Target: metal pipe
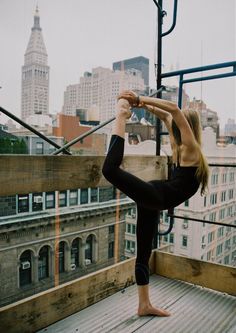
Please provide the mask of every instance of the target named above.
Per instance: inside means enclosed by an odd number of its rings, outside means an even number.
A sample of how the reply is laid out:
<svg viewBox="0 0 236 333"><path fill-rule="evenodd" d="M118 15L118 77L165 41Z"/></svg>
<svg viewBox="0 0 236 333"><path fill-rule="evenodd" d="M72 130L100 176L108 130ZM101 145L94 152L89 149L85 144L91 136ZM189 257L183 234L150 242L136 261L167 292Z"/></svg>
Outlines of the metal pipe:
<svg viewBox="0 0 236 333"><path fill-rule="evenodd" d="M236 72L232 72L230 73L218 74L209 76L194 78L190 79L186 79L182 81L183 84L188 83L194 83L194 82L210 80L224 78L229 77L236 76Z"/></svg>
<svg viewBox="0 0 236 333"><path fill-rule="evenodd" d="M163 37L171 33L174 29L176 25L177 11L178 0L175 0L174 3L173 18L172 24L169 30L163 33L162 32L162 37Z"/></svg>
<svg viewBox="0 0 236 333"><path fill-rule="evenodd" d="M205 223L210 224L224 226L229 227L236 228L236 225L232 224L231 226L231 224L227 224L218 222L211 222L213 221L199 219L187 217L175 215L169 214L167 215L171 218L176 218L185 220L189 220L197 222Z"/></svg>
<svg viewBox="0 0 236 333"><path fill-rule="evenodd" d="M172 77L173 76L177 76L181 74L188 74L192 73L205 71L219 69L228 67L232 67L236 66L236 61L231 61L233 62L227 62L223 63L215 64L199 67L192 68L175 71L166 73L162 73L162 78Z"/></svg>
<svg viewBox="0 0 236 333"><path fill-rule="evenodd" d="M43 139L56 148L61 148L64 153L68 155L71 155L71 153L64 148L59 145L53 141L51 140L40 132L38 131L34 128L27 124L19 118L12 114L8 111L1 107L0 108L0 112L4 113L6 115L10 118L12 119L35 134Z"/></svg>

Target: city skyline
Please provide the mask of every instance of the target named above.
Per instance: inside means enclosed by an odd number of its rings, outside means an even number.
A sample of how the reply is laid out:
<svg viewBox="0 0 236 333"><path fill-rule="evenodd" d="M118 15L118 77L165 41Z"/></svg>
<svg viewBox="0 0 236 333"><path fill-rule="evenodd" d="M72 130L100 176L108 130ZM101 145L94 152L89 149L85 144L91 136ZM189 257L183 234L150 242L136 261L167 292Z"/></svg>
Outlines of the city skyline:
<svg viewBox="0 0 236 333"><path fill-rule="evenodd" d="M114 1L101 0L98 4L93 2L93 7L84 1L71 1L69 6L64 0L59 2L40 0L38 2L42 31L48 53L49 63L51 70L50 95L50 113L60 112L63 104L63 94L67 85L78 83L83 73L99 66L112 68L112 63L123 59L132 58L140 55L150 59L150 86L155 88L155 81L154 68L156 49L156 11L155 4L151 1L122 1L118 4ZM200 4L196 5L193 1L181 2L178 7L177 25L172 34L163 39L163 71L170 71L171 66L183 68L235 60L235 6L234 1L229 0L223 12L221 3L217 0L214 6L213 16L208 17L213 5L211 1L204 2L204 12L199 11ZM21 68L33 21L33 17L36 6L36 1L25 0L20 3L14 0L0 2L0 20L5 29L1 29L0 38L1 44L5 46L5 51L2 57L0 92L1 105L18 116L20 115ZM235 78L228 78L184 87L191 98L203 99L207 106L218 113L221 123L221 127L226 123L228 118L235 119ZM168 17L164 19L163 31L169 27L172 17L172 1L163 1L164 7L168 13ZM92 20L88 19L94 10L97 14ZM218 25L219 18L223 19L224 24ZM191 23L191 29L185 29ZM129 14L135 11L135 15ZM225 34L229 38L224 38Z"/></svg>

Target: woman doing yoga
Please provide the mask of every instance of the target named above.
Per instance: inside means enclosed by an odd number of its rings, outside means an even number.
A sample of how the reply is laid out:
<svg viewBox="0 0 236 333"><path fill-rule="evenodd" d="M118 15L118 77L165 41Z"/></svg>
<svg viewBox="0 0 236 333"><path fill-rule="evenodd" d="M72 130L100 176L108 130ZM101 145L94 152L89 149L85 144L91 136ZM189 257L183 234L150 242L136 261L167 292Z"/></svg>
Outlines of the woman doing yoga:
<svg viewBox="0 0 236 333"><path fill-rule="evenodd" d="M124 91L118 98L117 109L117 113L113 129L112 136L108 152L103 167L103 173L106 179L116 187L136 202L137 206L137 256L135 266L135 275L138 288L139 302L138 311L138 315L142 316L147 315L168 316L170 315L166 310L152 306L149 297L149 268L148 264L152 249L152 243L158 211L174 207L185 201L195 194L200 186L200 193L203 195L207 187L209 172L207 163L201 149L201 126L197 112L189 110L182 111L172 102L150 97L142 96L137 96L133 91ZM130 108L135 107L144 107L164 122L169 132L172 151L173 169L171 180L155 180L146 182L125 171L120 168L124 152L124 140L126 120L131 116Z"/></svg>

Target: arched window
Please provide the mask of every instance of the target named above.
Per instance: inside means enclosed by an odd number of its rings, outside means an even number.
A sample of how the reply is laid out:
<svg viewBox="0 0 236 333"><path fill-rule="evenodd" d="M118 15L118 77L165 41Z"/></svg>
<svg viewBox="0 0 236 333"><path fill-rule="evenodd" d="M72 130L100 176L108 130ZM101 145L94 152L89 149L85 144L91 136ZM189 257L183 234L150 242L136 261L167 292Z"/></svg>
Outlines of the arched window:
<svg viewBox="0 0 236 333"><path fill-rule="evenodd" d="M49 246L46 245L41 248L39 252L38 265L38 276L39 280L41 280L47 278L49 275Z"/></svg>
<svg viewBox="0 0 236 333"><path fill-rule="evenodd" d="M79 248L80 240L81 239L77 238L73 240L71 248L71 268L74 269L78 267L79 265Z"/></svg>
<svg viewBox="0 0 236 333"><path fill-rule="evenodd" d="M59 259L59 273L61 273L65 271L65 241L64 243L63 241L59 243L59 249L58 253Z"/></svg>
<svg viewBox="0 0 236 333"><path fill-rule="evenodd" d="M94 236L93 235L89 235L86 240L85 251L85 260L90 260L92 263L93 257L93 240Z"/></svg>
<svg viewBox="0 0 236 333"><path fill-rule="evenodd" d="M26 250L21 254L20 259L19 277L20 281L20 287L30 284L31 284L32 280L32 251L30 250Z"/></svg>

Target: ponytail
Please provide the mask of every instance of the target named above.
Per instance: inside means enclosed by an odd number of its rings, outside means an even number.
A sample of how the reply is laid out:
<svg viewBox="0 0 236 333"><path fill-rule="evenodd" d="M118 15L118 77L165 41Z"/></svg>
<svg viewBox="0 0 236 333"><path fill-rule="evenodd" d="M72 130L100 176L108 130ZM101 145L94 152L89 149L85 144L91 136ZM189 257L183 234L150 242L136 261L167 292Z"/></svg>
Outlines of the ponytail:
<svg viewBox="0 0 236 333"><path fill-rule="evenodd" d="M207 192L209 175L210 172L208 164L206 159L201 150L200 145L199 148L199 165L197 169L196 174L197 179L200 184L200 192L202 196Z"/></svg>

